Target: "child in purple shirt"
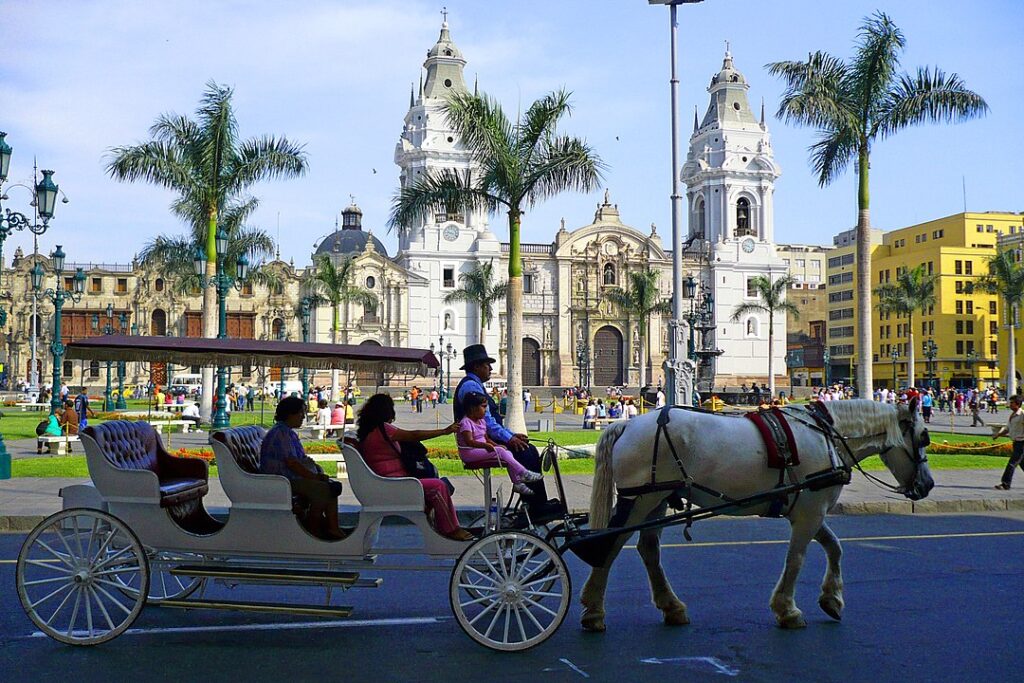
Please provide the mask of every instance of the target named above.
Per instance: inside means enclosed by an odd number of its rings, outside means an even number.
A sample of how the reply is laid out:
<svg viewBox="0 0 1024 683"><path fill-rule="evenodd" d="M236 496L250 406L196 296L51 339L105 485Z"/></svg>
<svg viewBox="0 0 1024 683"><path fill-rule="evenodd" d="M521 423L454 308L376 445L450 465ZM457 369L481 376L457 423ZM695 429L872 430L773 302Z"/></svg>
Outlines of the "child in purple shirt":
<svg viewBox="0 0 1024 683"><path fill-rule="evenodd" d="M465 416L458 424L457 442L460 457L464 464L480 466L490 464L505 467L513 483L513 488L517 493L530 495L531 490L524 484L540 480L543 475L528 470L516 460L510 451L503 446L495 443L487 436L487 426L484 418L487 408L487 399L483 394L472 393L464 398Z"/></svg>

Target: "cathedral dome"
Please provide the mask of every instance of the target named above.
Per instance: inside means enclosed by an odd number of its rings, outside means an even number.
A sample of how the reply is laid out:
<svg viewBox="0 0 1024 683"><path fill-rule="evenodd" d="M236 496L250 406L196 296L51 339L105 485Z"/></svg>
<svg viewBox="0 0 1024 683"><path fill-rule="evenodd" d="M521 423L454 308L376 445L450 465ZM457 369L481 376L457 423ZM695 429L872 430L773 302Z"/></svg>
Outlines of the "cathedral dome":
<svg viewBox="0 0 1024 683"><path fill-rule="evenodd" d="M372 242L374 249L386 257L387 251L383 244L371 234L362 230L361 223L363 213L354 202L342 212L342 226L324 239L316 249L315 255L326 254L333 254L354 255L364 251L368 242Z"/></svg>
<svg viewBox="0 0 1024 683"><path fill-rule="evenodd" d="M441 31L437 43L428 51L428 57L447 57L457 59L463 59L463 55L451 39L447 21L442 24Z"/></svg>
<svg viewBox="0 0 1024 683"><path fill-rule="evenodd" d="M731 53L727 51L724 58L722 69L716 75L712 77L711 84L713 86L720 83L733 83L746 85L746 80L742 73L735 69L732 58Z"/></svg>

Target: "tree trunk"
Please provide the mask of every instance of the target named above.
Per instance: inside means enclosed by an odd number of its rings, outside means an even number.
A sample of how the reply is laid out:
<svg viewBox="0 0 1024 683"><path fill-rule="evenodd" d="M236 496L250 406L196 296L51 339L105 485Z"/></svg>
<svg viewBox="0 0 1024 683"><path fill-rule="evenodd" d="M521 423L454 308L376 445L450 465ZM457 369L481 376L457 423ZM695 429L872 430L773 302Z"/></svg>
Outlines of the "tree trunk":
<svg viewBox="0 0 1024 683"><path fill-rule="evenodd" d="M486 327L485 318L481 309L480 325L479 334L479 343L483 346L486 342L485 334L486 332ZM483 309L484 304L480 301L479 306Z"/></svg>
<svg viewBox="0 0 1024 683"><path fill-rule="evenodd" d="M646 338L645 327L649 325L649 316L644 316L640 322L638 328L640 347L640 357L639 380L641 389L645 385L647 361L647 351L645 343ZM647 333L650 333L648 328Z"/></svg>
<svg viewBox="0 0 1024 683"><path fill-rule="evenodd" d="M520 247L520 227L521 217L518 208L509 211L509 234L510 240L507 306L506 373L508 396L505 426L514 433L526 433L525 415L522 397L522 350L523 312L522 308L523 288L522 265Z"/></svg>
<svg viewBox="0 0 1024 683"><path fill-rule="evenodd" d="M859 323L857 333L857 355L859 362L857 369L857 392L860 397L866 399L872 398L873 386L873 358L871 276L870 203L869 192L869 156L867 147L865 142L860 149L858 164L859 176L858 199L858 219L856 231L856 271L857 275L856 310L855 314L859 314Z"/></svg>
<svg viewBox="0 0 1024 683"><path fill-rule="evenodd" d="M334 304L332 308L332 344L338 345L339 309L339 304ZM335 367L331 372L331 383L332 401L337 401L340 395L339 390L339 370Z"/></svg>
<svg viewBox="0 0 1024 683"><path fill-rule="evenodd" d="M915 386L915 351L914 344L913 321L912 313L908 313L908 346L907 355L908 359L907 372L907 376L908 387Z"/></svg>
<svg viewBox="0 0 1024 683"><path fill-rule="evenodd" d="M217 334L218 317L216 291L211 285L216 274L216 237L218 216L217 209L213 208L210 212L205 250L207 260L205 270L205 285L203 290L202 334L204 338L214 338ZM202 392L200 409L202 421L212 423L213 408L216 397L216 376L215 369L211 367L203 367L201 371L202 381Z"/></svg>
<svg viewBox="0 0 1024 683"><path fill-rule="evenodd" d="M775 396L774 356L774 311L769 310L768 314L769 320L768 345L768 358L769 392L769 405Z"/></svg>
<svg viewBox="0 0 1024 683"><path fill-rule="evenodd" d="M1009 324L1008 329L1009 333L1008 364L1008 375L1006 385L1006 394L1004 398L1008 399L1011 396L1015 395L1017 390L1016 379L1015 342L1016 306L1011 304L1006 307L1009 309Z"/></svg>

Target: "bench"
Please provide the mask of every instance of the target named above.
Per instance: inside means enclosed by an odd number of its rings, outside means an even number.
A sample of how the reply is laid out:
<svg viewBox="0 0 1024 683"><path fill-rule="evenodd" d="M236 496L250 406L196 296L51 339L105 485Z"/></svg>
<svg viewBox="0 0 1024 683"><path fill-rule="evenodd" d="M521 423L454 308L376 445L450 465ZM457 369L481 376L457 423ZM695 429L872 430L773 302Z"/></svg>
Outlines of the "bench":
<svg viewBox="0 0 1024 683"><path fill-rule="evenodd" d="M338 424L322 425L314 423L304 426L309 429L312 438L320 440L326 438L327 434L330 433L338 436L339 437L343 436L347 425Z"/></svg>
<svg viewBox="0 0 1024 683"><path fill-rule="evenodd" d="M22 402L14 404L20 408L21 412L32 411L40 411L47 410L52 406L48 403Z"/></svg>
<svg viewBox="0 0 1024 683"><path fill-rule="evenodd" d="M629 419L624 417L614 418L609 418L595 418L590 421L592 425L592 429L599 431L604 427L610 424L624 419Z"/></svg>
<svg viewBox="0 0 1024 683"><path fill-rule="evenodd" d="M37 454L41 454L44 444L47 448L47 452L52 455L65 455L72 452L71 443L81 441L77 435L65 435L59 436L47 435L37 436ZM53 449L56 445L56 451Z"/></svg>
<svg viewBox="0 0 1024 683"><path fill-rule="evenodd" d="M192 421L188 420L164 420L152 420L148 422L155 427L158 425L167 427L169 431L171 426L182 426L182 433L190 433L191 428L196 424Z"/></svg>

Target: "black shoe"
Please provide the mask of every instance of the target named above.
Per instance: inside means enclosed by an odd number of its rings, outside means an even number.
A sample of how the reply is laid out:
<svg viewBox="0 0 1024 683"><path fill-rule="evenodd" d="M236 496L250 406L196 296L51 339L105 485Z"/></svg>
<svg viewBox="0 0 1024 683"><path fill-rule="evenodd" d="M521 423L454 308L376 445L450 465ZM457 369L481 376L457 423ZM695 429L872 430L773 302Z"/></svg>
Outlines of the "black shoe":
<svg viewBox="0 0 1024 683"><path fill-rule="evenodd" d="M1001 483L995 486L994 485L994 489L999 490L1010 490L1011 488L1010 484Z"/></svg>

